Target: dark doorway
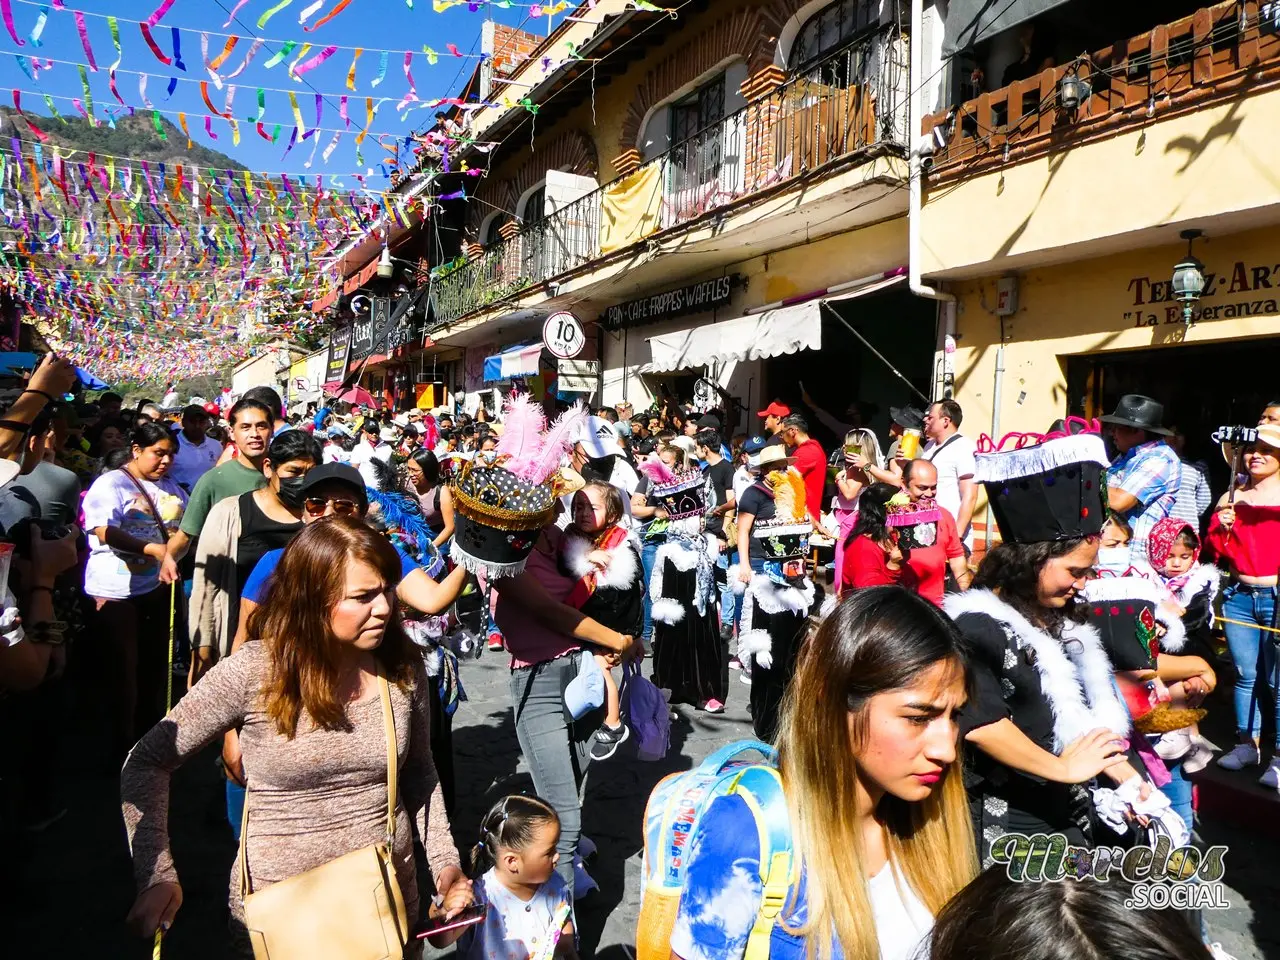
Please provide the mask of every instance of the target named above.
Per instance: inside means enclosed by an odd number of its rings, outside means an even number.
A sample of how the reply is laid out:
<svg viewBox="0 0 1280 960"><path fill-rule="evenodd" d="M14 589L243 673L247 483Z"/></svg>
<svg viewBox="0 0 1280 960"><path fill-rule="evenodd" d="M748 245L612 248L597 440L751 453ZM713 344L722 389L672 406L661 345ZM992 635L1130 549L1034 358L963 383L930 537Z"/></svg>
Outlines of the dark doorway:
<svg viewBox="0 0 1280 960"><path fill-rule="evenodd" d="M829 451L844 440L821 422L802 402L803 390L808 392L814 404L839 421L846 422L849 404L860 401L869 425L885 444L889 427L889 407L910 403L922 409L925 403L841 322L841 318L859 332L883 357L925 395L931 395L936 336L936 304L898 289L860 298L828 303L822 310L822 349L777 357L764 361L764 403L776 397L810 418L812 432Z"/></svg>
<svg viewBox="0 0 1280 960"><path fill-rule="evenodd" d="M1264 338L1217 344L1199 344L1133 352L1067 357L1068 389L1070 412L1084 416L1098 416L1114 409L1120 396L1131 393L1145 394L1165 404L1165 426L1176 426L1186 435L1186 458L1207 462L1214 496L1226 489L1230 471L1210 435L1220 426L1231 424L1254 425L1266 404L1280 395L1280 338Z"/></svg>

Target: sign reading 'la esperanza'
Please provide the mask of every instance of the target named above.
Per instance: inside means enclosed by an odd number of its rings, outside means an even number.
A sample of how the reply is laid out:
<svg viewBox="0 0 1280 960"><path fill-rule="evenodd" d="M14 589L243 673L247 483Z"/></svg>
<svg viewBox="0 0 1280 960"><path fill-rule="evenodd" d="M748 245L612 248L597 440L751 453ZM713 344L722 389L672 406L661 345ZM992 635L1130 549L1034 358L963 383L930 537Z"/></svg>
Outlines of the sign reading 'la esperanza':
<svg viewBox="0 0 1280 960"><path fill-rule="evenodd" d="M1280 265L1253 265L1237 260L1227 272L1218 272L1206 267L1204 272L1205 282L1201 301L1195 305L1192 315L1193 322L1199 322L1262 315L1280 315ZM1124 319L1134 327L1184 323L1182 305L1174 300L1174 292L1170 278L1133 277L1127 286L1135 309L1124 311Z"/></svg>
<svg viewBox="0 0 1280 960"><path fill-rule="evenodd" d="M602 319L603 325L609 329L618 329L713 309L730 301L733 286L741 280L740 275L734 274L688 285L608 307Z"/></svg>

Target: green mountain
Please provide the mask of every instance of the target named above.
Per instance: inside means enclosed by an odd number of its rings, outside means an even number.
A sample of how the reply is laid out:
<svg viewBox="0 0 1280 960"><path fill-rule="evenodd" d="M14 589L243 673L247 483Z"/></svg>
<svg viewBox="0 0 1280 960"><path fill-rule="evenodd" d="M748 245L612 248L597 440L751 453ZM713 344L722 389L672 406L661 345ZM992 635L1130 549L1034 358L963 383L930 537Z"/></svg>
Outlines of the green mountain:
<svg viewBox="0 0 1280 960"><path fill-rule="evenodd" d="M187 138L178 127L167 119L161 118L160 125L166 137L157 134L153 117L139 113L118 118L114 129L102 121L94 128L84 117L66 117L65 122L28 112L36 124L49 138L48 142L61 148L154 162L195 164L202 168L244 170L244 166L226 155L195 142L187 149ZM0 117L11 122L3 124L4 128L27 133L26 125L13 108L0 107Z"/></svg>

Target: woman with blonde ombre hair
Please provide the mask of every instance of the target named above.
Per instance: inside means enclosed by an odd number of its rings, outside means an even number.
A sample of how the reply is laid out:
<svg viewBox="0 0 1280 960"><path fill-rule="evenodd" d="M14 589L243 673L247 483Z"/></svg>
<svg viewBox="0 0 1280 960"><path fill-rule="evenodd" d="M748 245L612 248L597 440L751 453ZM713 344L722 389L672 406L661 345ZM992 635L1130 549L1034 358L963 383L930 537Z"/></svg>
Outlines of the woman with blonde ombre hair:
<svg viewBox="0 0 1280 960"><path fill-rule="evenodd" d="M784 702L778 737L779 768L788 811L793 881L769 935L769 960L788 958L907 960L915 955L942 906L977 874L975 847L958 761L959 735L957 713L967 698L964 640L935 606L898 587L862 589L841 603L819 626L801 656ZM672 956L684 960L726 960L744 956L762 901L758 830L754 815L740 794L715 799L703 815L686 866L685 884L672 938Z"/></svg>

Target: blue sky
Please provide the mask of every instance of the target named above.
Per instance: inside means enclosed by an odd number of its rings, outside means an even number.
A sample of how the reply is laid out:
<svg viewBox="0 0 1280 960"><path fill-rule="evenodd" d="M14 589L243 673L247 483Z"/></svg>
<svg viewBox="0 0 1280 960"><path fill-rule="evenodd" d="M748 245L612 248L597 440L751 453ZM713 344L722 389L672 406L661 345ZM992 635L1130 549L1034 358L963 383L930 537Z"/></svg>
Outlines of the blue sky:
<svg viewBox="0 0 1280 960"><path fill-rule="evenodd" d="M17 34L26 44L18 47L7 29L0 29L0 98L11 106L13 88L21 89L23 109L41 117L49 114L41 94L50 94L59 113L74 117L78 111L70 98L84 99L78 64L88 64L73 11L82 10L98 72L87 72L96 118L103 120L105 107L123 109L109 88L108 69L117 56L105 15L117 16L122 54L115 80L122 99L145 114L137 73L147 73L146 96L165 118L178 125L177 111L185 111L192 140L226 153L255 171L337 175L365 173L388 154L376 143L376 133L388 144L430 124L436 111L422 107L400 114L395 108L409 88L404 71L404 51L414 51L411 68L419 100L458 95L476 61L449 55L447 45L452 42L463 53L479 53L479 36L485 16L543 35L549 19L531 19L528 5L471 12L465 4L436 14L430 0L414 0L414 10L403 0L353 0L335 19L309 34L299 24L299 17L315 0L291 0L259 30L257 20L282 0L249 0L236 13L238 21L224 27L238 0L177 0L151 32L163 54L172 56L172 27L181 27L181 51L185 72L158 60L145 43L137 22L149 19L161 0L65 0L67 10L49 9L38 49L28 40L47 0L8 0ZM203 66L201 32L209 34L209 59L218 57L231 34L242 37L218 71L225 75L238 68L256 36L268 40L245 71L218 90ZM216 110L223 110L229 84L236 86L232 111L240 126L240 145L234 148L227 120L216 117L211 122L216 141L207 136L199 80L209 81L209 95ZM321 131L284 153L295 124L288 92L294 90L306 129L315 125L317 92L324 95ZM341 47L324 62L295 80L287 74L306 42L313 45L302 64L333 44ZM364 167L356 166L355 138L365 122L365 96L385 99L362 146ZM266 88L263 125L269 135L277 122L282 130L275 145L263 140L250 120L258 115L258 87ZM24 73L17 55L64 61L37 71L36 83ZM289 39L299 45L279 65L267 70L265 63ZM358 61L354 94L345 85L356 47L365 48ZM383 48L391 50L384 81L374 88ZM326 0L306 23L311 26L339 2ZM344 133L327 163L321 157L337 131ZM340 96L348 96L349 131L339 116ZM423 45L440 52L438 63L430 66ZM171 76L180 78L172 97L166 95Z"/></svg>

